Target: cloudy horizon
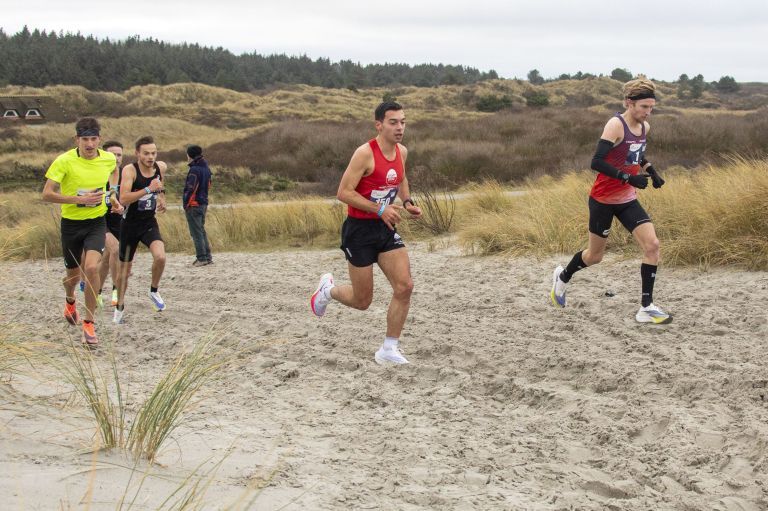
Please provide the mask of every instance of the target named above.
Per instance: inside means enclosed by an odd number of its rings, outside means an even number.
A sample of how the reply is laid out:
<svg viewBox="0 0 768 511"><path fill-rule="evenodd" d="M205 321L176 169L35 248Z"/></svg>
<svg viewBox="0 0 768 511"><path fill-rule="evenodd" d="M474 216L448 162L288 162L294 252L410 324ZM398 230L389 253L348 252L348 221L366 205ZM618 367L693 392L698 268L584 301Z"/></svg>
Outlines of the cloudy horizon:
<svg viewBox="0 0 768 511"><path fill-rule="evenodd" d="M492 0L477 0L471 5L447 5L430 0L419 3L393 0L387 4L390 14L347 1L331 0L321 4L304 0L272 5L241 5L231 0L218 1L214 12L208 2L171 0L163 3L135 0L122 9L89 8L86 4L66 4L49 0L30 0L25 2L13 1L0 24L8 36L23 28L75 32L118 41L134 35L175 43L186 42L227 49L236 54L246 53L304 55L313 59L350 60L363 64L393 62L464 65L486 71L493 69L504 78L525 77L530 69L538 69L543 77L553 78L565 73L609 74L615 67L673 82L683 73L690 75L703 74L707 82L728 75L740 82L768 81L768 51L759 34L768 32L768 1L746 0L737 3L647 0L642 8L614 7L592 0L574 3L563 0L546 0L535 4Z"/></svg>

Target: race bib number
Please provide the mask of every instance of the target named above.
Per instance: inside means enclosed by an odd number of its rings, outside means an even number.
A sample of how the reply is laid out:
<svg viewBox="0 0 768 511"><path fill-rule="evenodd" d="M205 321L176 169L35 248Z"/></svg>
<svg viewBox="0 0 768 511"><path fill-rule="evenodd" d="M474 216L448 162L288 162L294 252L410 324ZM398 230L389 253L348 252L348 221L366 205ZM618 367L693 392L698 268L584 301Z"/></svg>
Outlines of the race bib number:
<svg viewBox="0 0 768 511"><path fill-rule="evenodd" d="M102 189L97 188L95 189L88 190L84 189L81 189L77 190L77 196L82 196L88 193L101 191L100 190ZM77 207L89 207L91 208L100 206L100 202L95 204L77 204Z"/></svg>
<svg viewBox="0 0 768 511"><path fill-rule="evenodd" d="M146 194L139 199L137 203L137 211L155 211L157 203L157 198L155 193L149 193L151 194Z"/></svg>
<svg viewBox="0 0 768 511"><path fill-rule="evenodd" d="M373 190L371 193L370 200L378 204L384 204L389 205L393 203L397 195L398 190L397 186L393 188L390 188L378 190Z"/></svg>
<svg viewBox="0 0 768 511"><path fill-rule="evenodd" d="M626 165L639 165L643 158L646 146L646 143L631 143L629 149L625 162Z"/></svg>

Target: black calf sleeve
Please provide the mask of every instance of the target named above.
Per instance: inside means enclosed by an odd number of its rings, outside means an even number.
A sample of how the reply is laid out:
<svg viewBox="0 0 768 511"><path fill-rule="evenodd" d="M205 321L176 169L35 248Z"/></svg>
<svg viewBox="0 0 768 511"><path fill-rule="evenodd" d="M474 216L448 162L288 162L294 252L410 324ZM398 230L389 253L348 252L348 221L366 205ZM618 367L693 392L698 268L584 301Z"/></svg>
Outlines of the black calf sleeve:
<svg viewBox="0 0 768 511"><path fill-rule="evenodd" d="M582 258L582 252L579 252L574 255L572 259L564 270L560 274L560 278L564 283L568 283L575 272L576 272L587 267Z"/></svg>
<svg viewBox="0 0 768 511"><path fill-rule="evenodd" d="M653 301L653 291L657 269L657 265L653 265L642 263L641 266L642 293L641 300L642 307L648 307Z"/></svg>

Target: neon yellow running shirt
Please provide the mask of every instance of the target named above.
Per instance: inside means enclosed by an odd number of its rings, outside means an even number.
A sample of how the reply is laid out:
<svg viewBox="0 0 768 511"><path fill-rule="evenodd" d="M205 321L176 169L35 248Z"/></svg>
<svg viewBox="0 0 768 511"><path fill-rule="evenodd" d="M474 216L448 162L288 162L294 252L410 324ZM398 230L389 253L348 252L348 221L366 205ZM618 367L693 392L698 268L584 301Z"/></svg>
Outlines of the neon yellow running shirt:
<svg viewBox="0 0 768 511"><path fill-rule="evenodd" d="M46 177L60 184L62 195L69 196L81 195L85 192L101 190L106 192L106 184L110 175L116 166L116 158L111 152L98 150L98 156L90 160L80 157L77 149L75 148L57 157L46 172ZM76 204L61 204L61 217L72 220L83 220L97 218L106 214L107 208L104 200L100 204L93 206L88 206Z"/></svg>

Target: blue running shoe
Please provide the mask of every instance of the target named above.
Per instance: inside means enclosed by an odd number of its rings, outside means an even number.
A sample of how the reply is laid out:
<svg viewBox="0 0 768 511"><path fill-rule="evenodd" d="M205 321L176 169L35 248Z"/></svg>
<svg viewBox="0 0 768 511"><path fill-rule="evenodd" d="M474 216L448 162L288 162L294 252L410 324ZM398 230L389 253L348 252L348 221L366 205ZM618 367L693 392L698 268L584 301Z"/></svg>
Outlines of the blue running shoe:
<svg viewBox="0 0 768 511"><path fill-rule="evenodd" d="M150 291L149 296L152 302L153 308L158 312L162 312L166 306L164 301L159 292L154 292Z"/></svg>

